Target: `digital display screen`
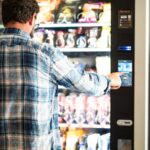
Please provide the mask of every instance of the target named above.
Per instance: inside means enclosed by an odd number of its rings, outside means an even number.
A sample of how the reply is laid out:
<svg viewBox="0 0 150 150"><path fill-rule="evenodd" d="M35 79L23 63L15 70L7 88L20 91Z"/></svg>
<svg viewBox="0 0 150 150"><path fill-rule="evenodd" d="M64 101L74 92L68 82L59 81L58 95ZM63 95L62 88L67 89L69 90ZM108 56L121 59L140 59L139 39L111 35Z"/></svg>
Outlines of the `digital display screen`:
<svg viewBox="0 0 150 150"><path fill-rule="evenodd" d="M128 51L128 52L132 51L132 46L130 45L121 45L123 46L118 46L118 50L121 51Z"/></svg>
<svg viewBox="0 0 150 150"><path fill-rule="evenodd" d="M122 76L121 74L122 86L127 87L132 86L132 60L118 60L118 72L124 72L124 73Z"/></svg>

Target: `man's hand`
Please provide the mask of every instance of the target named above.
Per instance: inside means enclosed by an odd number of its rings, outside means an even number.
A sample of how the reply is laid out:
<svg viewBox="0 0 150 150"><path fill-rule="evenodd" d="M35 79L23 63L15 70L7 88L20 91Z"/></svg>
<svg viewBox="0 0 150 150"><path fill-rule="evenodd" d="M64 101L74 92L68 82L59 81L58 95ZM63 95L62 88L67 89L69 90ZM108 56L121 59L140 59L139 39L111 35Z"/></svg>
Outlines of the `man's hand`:
<svg viewBox="0 0 150 150"><path fill-rule="evenodd" d="M115 72L110 74L109 73L108 77L111 81L110 85L111 89L119 89L121 86L121 80L120 76L124 74L125 73L119 72Z"/></svg>

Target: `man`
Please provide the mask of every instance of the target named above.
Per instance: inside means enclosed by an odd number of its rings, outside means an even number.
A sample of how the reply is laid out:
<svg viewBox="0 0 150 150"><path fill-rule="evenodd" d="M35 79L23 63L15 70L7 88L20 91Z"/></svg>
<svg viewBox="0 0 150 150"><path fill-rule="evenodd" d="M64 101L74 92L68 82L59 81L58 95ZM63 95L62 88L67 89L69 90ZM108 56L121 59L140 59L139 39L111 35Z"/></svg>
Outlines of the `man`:
<svg viewBox="0 0 150 150"><path fill-rule="evenodd" d="M61 149L60 144L58 125L58 108L57 95L58 85L62 85L69 89L82 92L91 95L98 96L107 93L111 87L111 89L117 89L120 87L121 83L120 77L121 73L112 73L107 77L99 75L95 73L88 73L83 70L75 68L59 50L52 48L47 44L41 44L37 43L31 39L30 35L34 27L36 16L39 11L39 7L36 0L3 0L2 5L2 20L5 27L0 33L0 150L48 150L52 149L57 150Z"/></svg>

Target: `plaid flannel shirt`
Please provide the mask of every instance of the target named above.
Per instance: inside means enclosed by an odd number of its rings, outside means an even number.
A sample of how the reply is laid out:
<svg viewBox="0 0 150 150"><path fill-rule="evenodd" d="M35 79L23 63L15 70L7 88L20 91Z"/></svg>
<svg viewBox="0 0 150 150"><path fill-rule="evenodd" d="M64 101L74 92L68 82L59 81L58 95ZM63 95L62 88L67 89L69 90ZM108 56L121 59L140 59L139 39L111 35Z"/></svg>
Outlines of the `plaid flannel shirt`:
<svg viewBox="0 0 150 150"><path fill-rule="evenodd" d="M88 73L80 68L73 67L75 66L69 62L65 55L62 54L59 50L52 48L47 44L41 44L34 41L30 38L29 34L18 29L12 29L4 29L0 31L0 150L50 150L52 149L57 150L61 149L60 142L58 122L58 103L57 101L58 85L62 85L70 89L78 91L97 96L105 93L109 82L107 78L103 76L99 76L94 73Z"/></svg>

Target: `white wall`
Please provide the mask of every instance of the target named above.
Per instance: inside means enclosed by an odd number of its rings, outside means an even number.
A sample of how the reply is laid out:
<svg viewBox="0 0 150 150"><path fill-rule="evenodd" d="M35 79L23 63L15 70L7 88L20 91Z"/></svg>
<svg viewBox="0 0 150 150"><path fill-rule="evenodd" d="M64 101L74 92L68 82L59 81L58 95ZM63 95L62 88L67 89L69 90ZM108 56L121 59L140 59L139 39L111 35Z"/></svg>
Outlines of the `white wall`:
<svg viewBox="0 0 150 150"><path fill-rule="evenodd" d="M134 138L135 144L134 150L148 150L148 134L148 126L147 128L148 122L148 74L148 68L149 46L148 48L149 39L148 35L149 33L148 29L149 25L149 16L148 18L149 12L149 0L135 0L135 122L134 133L135 131Z"/></svg>

